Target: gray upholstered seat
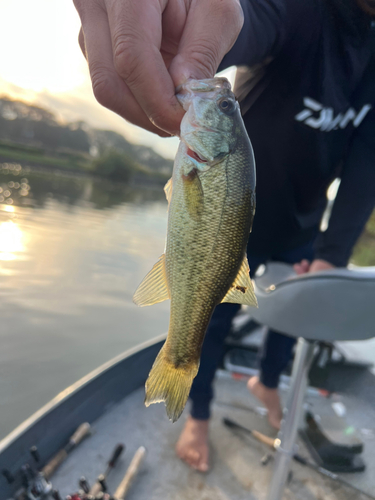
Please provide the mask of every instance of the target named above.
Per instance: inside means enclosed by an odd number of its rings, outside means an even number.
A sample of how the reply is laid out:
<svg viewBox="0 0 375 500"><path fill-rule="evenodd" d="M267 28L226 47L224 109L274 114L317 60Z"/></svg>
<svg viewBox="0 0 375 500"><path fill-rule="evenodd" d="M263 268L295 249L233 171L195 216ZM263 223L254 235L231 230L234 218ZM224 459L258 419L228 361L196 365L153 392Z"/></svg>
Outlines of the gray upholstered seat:
<svg viewBox="0 0 375 500"><path fill-rule="evenodd" d="M303 402L308 370L314 354L314 342L307 341L323 340L327 341L344 340L364 340L375 336L375 268L336 269L328 271L297 276L291 266L279 263L270 263L257 273L254 282L259 308L251 310L251 316L261 323L267 325L277 331L299 338L292 373L287 408L279 436L281 444L277 449L273 474L268 493L267 500L281 500L288 475L292 455L295 451L295 445L298 427L303 410Z"/></svg>
<svg viewBox="0 0 375 500"><path fill-rule="evenodd" d="M254 280L259 309L251 311L251 316L258 321L280 332L296 337L302 337L307 339L332 341L339 340L364 340L375 336L375 267L358 267L347 269L337 269L316 273L297 276L294 272L292 266L280 263L270 263L258 272Z"/></svg>

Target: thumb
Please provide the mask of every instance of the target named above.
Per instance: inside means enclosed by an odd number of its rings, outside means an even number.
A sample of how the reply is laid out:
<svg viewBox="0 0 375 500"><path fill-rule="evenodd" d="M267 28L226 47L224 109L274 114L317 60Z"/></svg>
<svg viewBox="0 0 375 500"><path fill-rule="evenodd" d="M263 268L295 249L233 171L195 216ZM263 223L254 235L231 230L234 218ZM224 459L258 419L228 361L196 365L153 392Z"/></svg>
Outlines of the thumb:
<svg viewBox="0 0 375 500"><path fill-rule="evenodd" d="M215 74L220 63L224 56L234 44L241 30L243 23L243 12L238 0L191 0L186 22L180 42L178 52L172 61L169 71L176 87L190 78L199 79L212 78Z"/></svg>

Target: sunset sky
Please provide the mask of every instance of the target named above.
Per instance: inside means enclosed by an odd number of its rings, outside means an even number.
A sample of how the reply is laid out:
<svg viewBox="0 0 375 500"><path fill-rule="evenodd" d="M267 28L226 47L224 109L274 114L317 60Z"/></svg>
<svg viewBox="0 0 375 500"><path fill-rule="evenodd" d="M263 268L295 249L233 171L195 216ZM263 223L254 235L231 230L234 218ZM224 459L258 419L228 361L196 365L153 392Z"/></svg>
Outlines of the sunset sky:
<svg viewBox="0 0 375 500"><path fill-rule="evenodd" d="M0 53L0 95L7 95L13 98L35 103L50 109L64 120L71 121L82 119L97 128L111 129L123 134L130 141L154 147L159 153L170 157L174 156L178 139L162 139L127 123L121 118L98 104L93 96L86 62L79 48L77 40L80 24L78 15L71 0L0 0L0 45L2 49Z"/></svg>

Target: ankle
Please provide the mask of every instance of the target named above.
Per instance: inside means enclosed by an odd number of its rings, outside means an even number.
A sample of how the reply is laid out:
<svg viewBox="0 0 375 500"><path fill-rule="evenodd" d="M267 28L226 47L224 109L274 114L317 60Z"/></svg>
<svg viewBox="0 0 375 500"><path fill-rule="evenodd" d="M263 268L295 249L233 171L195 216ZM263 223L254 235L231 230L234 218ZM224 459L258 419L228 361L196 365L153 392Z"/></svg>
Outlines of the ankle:
<svg viewBox="0 0 375 500"><path fill-rule="evenodd" d="M260 390L263 392L278 393L278 387L268 387L270 386L264 384L261 379L257 376L253 376L248 380L247 384L249 389L252 390Z"/></svg>
<svg viewBox="0 0 375 500"><path fill-rule="evenodd" d="M186 421L185 426L192 428L207 430L209 426L209 420L205 420L197 419L189 415Z"/></svg>

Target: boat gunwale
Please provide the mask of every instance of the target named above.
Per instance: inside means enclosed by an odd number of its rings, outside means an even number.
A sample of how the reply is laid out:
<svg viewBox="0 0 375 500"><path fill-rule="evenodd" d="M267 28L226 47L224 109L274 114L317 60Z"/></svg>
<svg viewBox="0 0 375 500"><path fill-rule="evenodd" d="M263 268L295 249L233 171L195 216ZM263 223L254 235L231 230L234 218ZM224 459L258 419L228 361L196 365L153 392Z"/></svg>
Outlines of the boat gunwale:
<svg viewBox="0 0 375 500"><path fill-rule="evenodd" d="M115 400L111 400L111 396L107 395L108 402L101 406L102 411L95 409L90 419L86 417L79 420L79 411L73 410L77 414L70 420L75 420L78 425L72 426L67 423L65 435L60 434L56 435L56 447L49 444L47 456L40 450L44 464L67 443L76 428L85 421L91 423L102 415L108 408L110 404L121 400L142 385L145 380L157 353L166 337L166 334L162 334L129 349L101 365L62 391L18 426L0 441L0 470L8 469L13 473L24 463L30 460L28 449L34 444L39 447L37 442L33 442L31 434L33 429L39 428L39 435L44 421L52 418L54 413L67 407L71 401L85 391L90 392L90 388L99 384L101 380L108 378L107 384L113 384L117 377L114 372L122 368L127 371L125 365L145 353L146 357L142 365L138 363L139 372L134 377L134 384L130 383L130 390L121 387L116 393ZM3 492L10 496L17 488L17 482L9 485L4 477L0 476L0 497L3 498ZM106 392L104 385L102 389L97 389L94 395L87 394L88 398L87 405L93 407L95 395ZM12 463L6 463L7 455L12 455L12 449L19 458ZM49 422L50 432L50 440L54 437L51 431L51 422ZM83 406L83 413L87 413L88 409ZM48 424L46 433L48 436Z"/></svg>

